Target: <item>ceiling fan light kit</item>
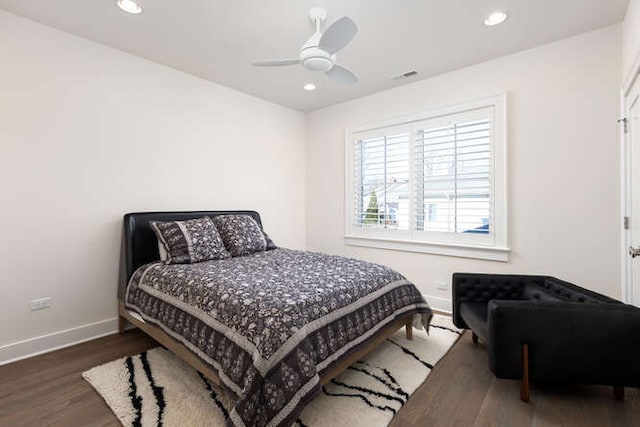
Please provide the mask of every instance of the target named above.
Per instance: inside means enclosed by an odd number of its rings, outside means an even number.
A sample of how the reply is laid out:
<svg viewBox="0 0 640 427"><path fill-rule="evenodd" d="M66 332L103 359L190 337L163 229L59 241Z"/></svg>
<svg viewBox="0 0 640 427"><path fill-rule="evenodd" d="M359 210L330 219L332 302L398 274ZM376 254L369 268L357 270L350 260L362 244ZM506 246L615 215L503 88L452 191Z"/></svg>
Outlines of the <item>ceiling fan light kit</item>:
<svg viewBox="0 0 640 427"><path fill-rule="evenodd" d="M355 84L358 80L357 76L347 68L336 64L336 53L348 45L357 33L357 26L351 18L345 16L338 19L323 32L320 30L327 17L326 9L319 7L310 9L309 17L315 26L315 32L303 45L300 50L298 59L269 60L253 62L252 65L264 67L283 66L301 64L305 69L315 72L324 72L332 80L345 84Z"/></svg>
<svg viewBox="0 0 640 427"><path fill-rule="evenodd" d="M310 48L303 49L300 54L300 61L304 68L311 71L324 72L328 71L333 67L335 59L335 55L330 55L326 52L318 47L308 47Z"/></svg>

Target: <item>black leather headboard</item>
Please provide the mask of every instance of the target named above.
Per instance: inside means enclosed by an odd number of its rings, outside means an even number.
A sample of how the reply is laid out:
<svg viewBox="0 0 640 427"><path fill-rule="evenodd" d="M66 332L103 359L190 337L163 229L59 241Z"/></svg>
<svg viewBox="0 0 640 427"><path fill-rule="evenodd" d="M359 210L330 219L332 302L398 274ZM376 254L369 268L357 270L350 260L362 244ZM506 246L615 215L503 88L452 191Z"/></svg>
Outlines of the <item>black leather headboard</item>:
<svg viewBox="0 0 640 427"><path fill-rule="evenodd" d="M258 212L252 211L185 211L183 212L151 212L129 213L124 216L123 231L121 249L120 272L118 290L118 299L123 299L124 290L130 278L135 270L142 265L160 259L156 235L150 227L149 223L153 221L169 221L193 219L205 216L213 217L218 215L241 214L248 215L254 218L262 228L262 224Z"/></svg>

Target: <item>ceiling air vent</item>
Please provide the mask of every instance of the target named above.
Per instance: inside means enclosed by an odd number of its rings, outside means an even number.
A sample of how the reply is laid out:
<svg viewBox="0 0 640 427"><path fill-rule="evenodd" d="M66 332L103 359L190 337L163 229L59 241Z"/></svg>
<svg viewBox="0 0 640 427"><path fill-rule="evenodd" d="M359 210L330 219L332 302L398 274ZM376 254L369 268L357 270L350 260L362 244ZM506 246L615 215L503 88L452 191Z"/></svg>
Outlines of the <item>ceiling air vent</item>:
<svg viewBox="0 0 640 427"><path fill-rule="evenodd" d="M414 70L411 70L395 76L394 76L389 79L394 80L401 80L403 79L412 77L418 74L418 72Z"/></svg>

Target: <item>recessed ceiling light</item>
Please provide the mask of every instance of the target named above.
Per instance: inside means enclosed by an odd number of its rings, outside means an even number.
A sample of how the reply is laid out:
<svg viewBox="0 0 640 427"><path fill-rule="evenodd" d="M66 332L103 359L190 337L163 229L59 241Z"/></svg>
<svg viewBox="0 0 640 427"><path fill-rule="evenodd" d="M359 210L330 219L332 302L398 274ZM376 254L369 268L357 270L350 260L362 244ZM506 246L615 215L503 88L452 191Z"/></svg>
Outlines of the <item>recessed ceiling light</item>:
<svg viewBox="0 0 640 427"><path fill-rule="evenodd" d="M484 20L484 24L487 26L494 26L498 25L502 23L507 19L507 14L502 11L498 11L491 14Z"/></svg>
<svg viewBox="0 0 640 427"><path fill-rule="evenodd" d="M133 14L138 14L142 13L142 7L134 0L117 0L117 4L121 10Z"/></svg>
<svg viewBox="0 0 640 427"><path fill-rule="evenodd" d="M315 84L311 83L308 83L303 86L304 91L305 90L308 91L312 91L316 89L316 88Z"/></svg>

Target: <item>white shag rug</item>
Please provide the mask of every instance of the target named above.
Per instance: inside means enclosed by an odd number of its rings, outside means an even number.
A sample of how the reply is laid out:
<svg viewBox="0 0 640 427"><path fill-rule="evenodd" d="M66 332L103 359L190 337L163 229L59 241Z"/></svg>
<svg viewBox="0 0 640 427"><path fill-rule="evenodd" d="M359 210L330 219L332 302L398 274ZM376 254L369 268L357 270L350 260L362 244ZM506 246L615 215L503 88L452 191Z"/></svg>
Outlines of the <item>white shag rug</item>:
<svg viewBox="0 0 640 427"><path fill-rule="evenodd" d="M434 366L446 353L461 335L461 331L454 326L449 317L434 315L429 337L422 331L414 330L413 340L408 342L402 329L325 386L322 393L307 406L295 425L313 427L348 425L352 427L365 427L387 426L412 393L424 382ZM159 347L134 356L127 357L95 367L83 373L83 378L88 381L103 398L124 426L225 426L228 413L233 404L232 399L196 371L169 352Z"/></svg>

